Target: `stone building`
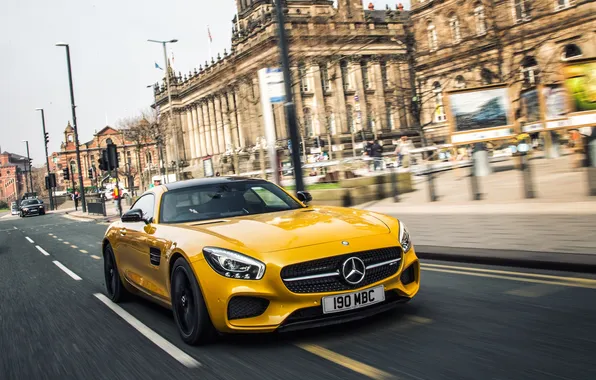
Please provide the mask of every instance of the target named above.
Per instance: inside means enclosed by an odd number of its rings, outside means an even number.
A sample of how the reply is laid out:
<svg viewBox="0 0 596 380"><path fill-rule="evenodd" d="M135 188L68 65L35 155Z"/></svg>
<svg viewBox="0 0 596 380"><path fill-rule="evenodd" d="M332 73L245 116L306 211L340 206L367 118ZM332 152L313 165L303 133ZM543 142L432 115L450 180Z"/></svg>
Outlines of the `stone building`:
<svg viewBox="0 0 596 380"><path fill-rule="evenodd" d="M513 86L513 93L519 95L519 90L539 84L554 84L562 81L560 64L573 57L596 57L596 2L589 0L413 0L410 15L416 46L415 81L419 91L422 109L421 122L428 136L437 142L444 142L449 134L443 102L443 91L457 88L474 87L496 83L506 83ZM514 109L518 108L519 96L513 96Z"/></svg>
<svg viewBox="0 0 596 380"><path fill-rule="evenodd" d="M332 158L352 156L354 147L357 155L361 155L363 138L367 140L377 137L391 150L394 140L405 134L416 134L409 104L411 97L404 22L409 17L400 4L396 9L377 10L371 5L363 10L362 0L339 0L336 8L329 0L285 0L286 26L290 43L292 86L300 132L308 153L320 141L326 143L322 150L329 151ZM173 129L178 133L171 133L167 145L167 157L175 157L177 144L180 158L191 165L183 170L196 177L204 175L202 162L209 157L213 159L214 172L249 172L259 167L260 149L264 136L258 77L258 69L279 66L277 27L274 5L268 0L237 0L238 19L234 18L231 48L187 74L175 73L169 68L173 113ZM287 155L288 138L283 105L274 105L273 110L278 148ZM169 124L170 107L165 82L155 87L156 104L160 106L162 121Z"/></svg>
<svg viewBox="0 0 596 380"><path fill-rule="evenodd" d="M28 170L27 157L5 151L5 152L0 153L0 201L4 201L10 204L10 202L20 199L27 189L29 187L27 171Z"/></svg>
<svg viewBox="0 0 596 380"><path fill-rule="evenodd" d="M101 150L106 149L108 139L112 139L117 148L119 163L119 175L121 181L125 181L125 177L129 174L133 177L135 188L144 189L150 185L150 176L159 175L159 152L155 141L144 138L134 139L124 131L107 126L95 133L93 139L79 145L84 186L87 187L102 186L102 181L108 179L108 173L102 173L99 169L98 161L101 155ZM69 121L64 133L64 140L61 145L60 151L52 153L50 157L50 168L56 175L58 189L63 191L73 187L74 182L78 189L78 175L74 134L74 130ZM70 178L67 182L63 178L63 168L69 168ZM93 177L89 177L89 168L93 169ZM141 123L148 123L144 119Z"/></svg>

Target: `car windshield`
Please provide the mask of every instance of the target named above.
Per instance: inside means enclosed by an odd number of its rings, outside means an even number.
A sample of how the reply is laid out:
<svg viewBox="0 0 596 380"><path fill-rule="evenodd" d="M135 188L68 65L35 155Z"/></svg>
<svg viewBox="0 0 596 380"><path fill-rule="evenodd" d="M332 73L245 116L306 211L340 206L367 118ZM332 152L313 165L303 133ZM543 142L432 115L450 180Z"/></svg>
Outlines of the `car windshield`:
<svg viewBox="0 0 596 380"><path fill-rule="evenodd" d="M42 202L38 200L32 199L34 200L24 200L21 204L21 206L27 206L41 204Z"/></svg>
<svg viewBox="0 0 596 380"><path fill-rule="evenodd" d="M247 181L243 182L225 183L192 187L165 192L161 203L160 218L161 223L180 223L266 213L303 208L303 206L274 184L263 181Z"/></svg>

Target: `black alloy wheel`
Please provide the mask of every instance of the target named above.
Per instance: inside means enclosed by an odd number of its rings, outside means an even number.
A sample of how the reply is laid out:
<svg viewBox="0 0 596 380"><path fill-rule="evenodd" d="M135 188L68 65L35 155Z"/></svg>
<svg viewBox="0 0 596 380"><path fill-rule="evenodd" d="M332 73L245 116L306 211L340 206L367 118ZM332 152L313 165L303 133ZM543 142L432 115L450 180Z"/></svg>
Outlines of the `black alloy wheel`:
<svg viewBox="0 0 596 380"><path fill-rule="evenodd" d="M104 272L106 287L106 291L108 296L113 302L118 303L124 300L128 294L128 293L121 281L118 270L113 250L110 244L107 244L104 250Z"/></svg>
<svg viewBox="0 0 596 380"><path fill-rule="evenodd" d="M216 336L216 331L212 324L208 311L196 278L193 273L192 270L184 258L178 258L174 264L171 276L171 298L174 317L180 334L185 343L192 345L199 345L212 342Z"/></svg>

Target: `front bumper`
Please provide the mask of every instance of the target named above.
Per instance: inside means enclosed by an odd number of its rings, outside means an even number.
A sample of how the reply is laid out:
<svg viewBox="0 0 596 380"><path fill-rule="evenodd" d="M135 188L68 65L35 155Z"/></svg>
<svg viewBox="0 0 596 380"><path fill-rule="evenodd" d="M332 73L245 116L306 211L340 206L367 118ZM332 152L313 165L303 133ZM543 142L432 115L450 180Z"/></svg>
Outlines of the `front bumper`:
<svg viewBox="0 0 596 380"><path fill-rule="evenodd" d="M24 216L35 215L40 215L44 213L44 209L40 208L35 208L37 209L22 209L22 212Z"/></svg>
<svg viewBox="0 0 596 380"><path fill-rule="evenodd" d="M343 291L319 293L292 293L281 280L280 274L281 268L274 265L268 265L265 275L260 281L240 280L225 278L216 273L203 258L192 263L212 321L218 331L225 333L271 332L278 331L282 332L348 322L383 312L411 299L418 293L420 285L420 265L413 246L402 258L399 270L393 275L382 280L360 288ZM324 315L321 303L323 297L372 288L383 284L385 292L385 301L358 309ZM229 318L229 305L234 297L243 297L247 300L261 300L261 306L257 303L240 305L241 311L249 315L260 315L233 319ZM234 305L238 311L238 304Z"/></svg>

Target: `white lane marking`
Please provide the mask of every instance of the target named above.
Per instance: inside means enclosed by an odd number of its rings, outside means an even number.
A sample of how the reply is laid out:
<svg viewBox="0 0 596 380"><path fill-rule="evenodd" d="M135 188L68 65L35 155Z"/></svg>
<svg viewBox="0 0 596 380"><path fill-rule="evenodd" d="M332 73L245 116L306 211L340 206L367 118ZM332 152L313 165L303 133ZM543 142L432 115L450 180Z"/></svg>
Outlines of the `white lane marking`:
<svg viewBox="0 0 596 380"><path fill-rule="evenodd" d="M57 240L62 241L64 240L60 238Z"/></svg>
<svg viewBox="0 0 596 380"><path fill-rule="evenodd" d="M97 298L118 315L144 336L179 362L189 368L194 368L202 366L199 362L171 343L152 330L140 321L112 301L103 294L97 293L93 295Z"/></svg>
<svg viewBox="0 0 596 380"><path fill-rule="evenodd" d="M58 237L54 235L51 237L56 238Z"/></svg>
<svg viewBox="0 0 596 380"><path fill-rule="evenodd" d="M89 253L88 252L88 251L82 249L79 251L85 254Z"/></svg>
<svg viewBox="0 0 596 380"><path fill-rule="evenodd" d="M33 244L34 242L32 239L26 236L25 238L31 243Z"/></svg>
<svg viewBox="0 0 596 380"><path fill-rule="evenodd" d="M102 259L100 257L95 255L91 255L91 257L97 260L98 260Z"/></svg>
<svg viewBox="0 0 596 380"><path fill-rule="evenodd" d="M37 245L36 244L36 248L44 255L47 256L51 255L49 253L44 250L44 249Z"/></svg>
<svg viewBox="0 0 596 380"><path fill-rule="evenodd" d="M48 233L49 236L53 236L53 233Z"/></svg>
<svg viewBox="0 0 596 380"><path fill-rule="evenodd" d="M12 227L16 230L19 229L15 226Z"/></svg>
<svg viewBox="0 0 596 380"><path fill-rule="evenodd" d="M561 289L553 286L549 286L544 284L537 284L535 285L526 286L521 288L515 289L505 292L507 294L522 297L532 298L536 298L540 297L557 292Z"/></svg>
<svg viewBox="0 0 596 380"><path fill-rule="evenodd" d="M74 245L71 245L71 248L78 249L78 246Z"/></svg>
<svg viewBox="0 0 596 380"><path fill-rule="evenodd" d="M54 264L75 280L79 281L82 280L81 277L80 277L62 264L58 261L53 261Z"/></svg>

